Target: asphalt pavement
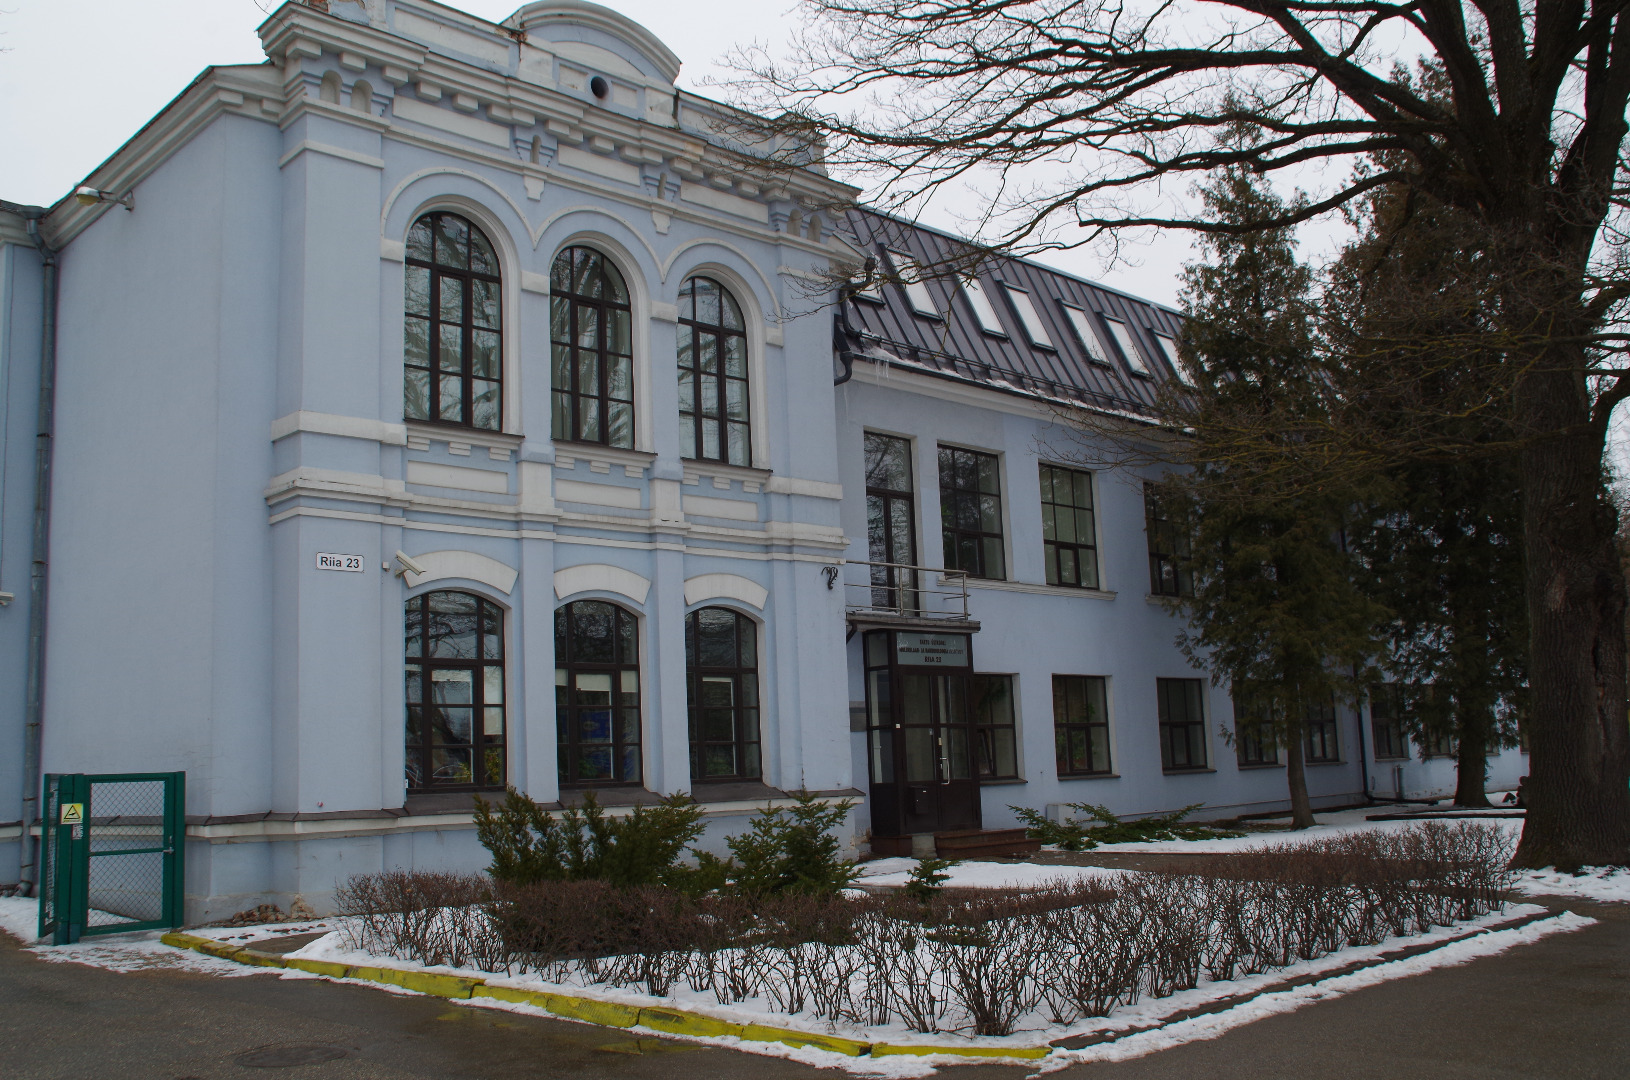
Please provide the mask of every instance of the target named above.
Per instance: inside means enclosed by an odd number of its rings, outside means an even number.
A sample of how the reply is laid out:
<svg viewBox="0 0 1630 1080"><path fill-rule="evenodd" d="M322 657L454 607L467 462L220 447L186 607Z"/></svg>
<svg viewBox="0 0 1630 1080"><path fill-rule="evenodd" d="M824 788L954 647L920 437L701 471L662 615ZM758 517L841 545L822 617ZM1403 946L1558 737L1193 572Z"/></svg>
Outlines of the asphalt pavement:
<svg viewBox="0 0 1630 1080"><path fill-rule="evenodd" d="M780 1059L365 988L265 974L226 978L169 969L120 974L79 964L45 962L0 933L0 1080L206 1080L287 1076L294 1080L501 1080L566 1077L587 1080L751 1080L843 1075ZM1397 980L1129 1062L1075 1066L1053 1076L1113 1080L1372 1080L1495 1078L1601 1080L1630 1078L1630 906L1558 902L1601 923L1456 967ZM1027 1070L1007 1065L941 1069L953 1079L1020 1078Z"/></svg>

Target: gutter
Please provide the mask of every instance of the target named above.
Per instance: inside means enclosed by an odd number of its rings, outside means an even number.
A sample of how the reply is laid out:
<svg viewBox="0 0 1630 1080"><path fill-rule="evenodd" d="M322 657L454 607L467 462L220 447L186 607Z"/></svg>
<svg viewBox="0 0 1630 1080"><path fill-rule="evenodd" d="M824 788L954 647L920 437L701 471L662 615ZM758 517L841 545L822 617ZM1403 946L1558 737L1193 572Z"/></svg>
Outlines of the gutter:
<svg viewBox="0 0 1630 1080"><path fill-rule="evenodd" d="M28 660L24 736L23 823L20 880L24 896L37 895L40 839L27 825L39 820L43 728L43 700L47 591L47 574L57 326L58 275L57 251L44 241L39 225L49 208L16 204L0 200L0 210L22 218L42 261L42 338L39 368L28 639Z"/></svg>

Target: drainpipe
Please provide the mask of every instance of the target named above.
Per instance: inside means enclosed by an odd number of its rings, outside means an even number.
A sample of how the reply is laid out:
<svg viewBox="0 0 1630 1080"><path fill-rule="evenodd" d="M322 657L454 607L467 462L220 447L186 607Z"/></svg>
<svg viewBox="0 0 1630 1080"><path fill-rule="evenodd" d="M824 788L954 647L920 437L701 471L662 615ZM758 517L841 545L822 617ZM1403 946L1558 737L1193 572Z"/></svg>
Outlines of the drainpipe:
<svg viewBox="0 0 1630 1080"><path fill-rule="evenodd" d="M849 320L848 303L860 290L873 281L876 274L877 264L875 257L867 257L864 266L865 280L858 285L848 281L839 287L837 308L834 318L833 348L835 355L843 366L843 373L834 379L834 385L842 385L852 378L854 361L861 356L851 348L856 334Z"/></svg>
<svg viewBox="0 0 1630 1080"><path fill-rule="evenodd" d="M45 242L38 225L49 209L0 201L0 210L23 218L29 235L41 256L43 268L42 338L39 371L32 540L25 724L21 880L24 896L37 894L39 842L30 829L39 816L43 722L43 687L45 671L46 587L50 501L50 486L56 354L58 277L57 252Z"/></svg>

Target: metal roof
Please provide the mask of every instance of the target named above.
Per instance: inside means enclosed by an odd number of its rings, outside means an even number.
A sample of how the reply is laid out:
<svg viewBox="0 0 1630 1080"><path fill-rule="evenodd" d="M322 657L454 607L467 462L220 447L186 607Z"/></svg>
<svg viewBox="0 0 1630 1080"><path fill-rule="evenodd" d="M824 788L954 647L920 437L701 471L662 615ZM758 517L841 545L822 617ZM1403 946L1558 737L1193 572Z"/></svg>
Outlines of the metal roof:
<svg viewBox="0 0 1630 1080"><path fill-rule="evenodd" d="M1181 321L1178 313L1032 262L988 253L962 239L858 207L847 212L848 240L879 262L880 281L846 303L850 348L864 358L1007 392L1061 400L1104 410L1151 416L1159 382L1176 377L1171 350ZM1001 325L1000 335L984 327L964 279L972 270ZM1114 322L1123 325L1136 356L1128 357L1115 331ZM1026 297L1041 331L1034 333L1026 323ZM890 253L907 256L923 272L917 276Z"/></svg>

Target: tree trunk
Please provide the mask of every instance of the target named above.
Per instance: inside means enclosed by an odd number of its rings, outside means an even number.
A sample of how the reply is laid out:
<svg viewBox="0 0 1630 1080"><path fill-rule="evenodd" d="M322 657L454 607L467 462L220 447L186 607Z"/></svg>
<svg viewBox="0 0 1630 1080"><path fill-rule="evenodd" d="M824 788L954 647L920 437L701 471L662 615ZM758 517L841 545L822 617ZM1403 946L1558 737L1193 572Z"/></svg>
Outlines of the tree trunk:
<svg viewBox="0 0 1630 1080"><path fill-rule="evenodd" d="M1524 789L1526 819L1514 866L1572 870L1584 865L1621 865L1630 860L1630 732L1626 698L1625 583L1614 540L1616 515L1604 499L1601 478L1602 433L1590 426L1582 359L1545 356L1519 388L1518 413L1537 437L1521 453L1527 602L1530 615L1530 773Z"/></svg>
<svg viewBox="0 0 1630 1080"><path fill-rule="evenodd" d="M1470 807L1489 807L1486 793L1487 765L1487 737L1477 721L1467 722L1463 720L1459 725L1457 757L1457 781L1455 805Z"/></svg>
<svg viewBox="0 0 1630 1080"><path fill-rule="evenodd" d="M1292 814L1292 829L1298 830L1309 828L1316 824L1311 808L1307 788L1303 752L1303 738L1300 730L1291 730L1286 738L1287 750L1287 778Z"/></svg>

